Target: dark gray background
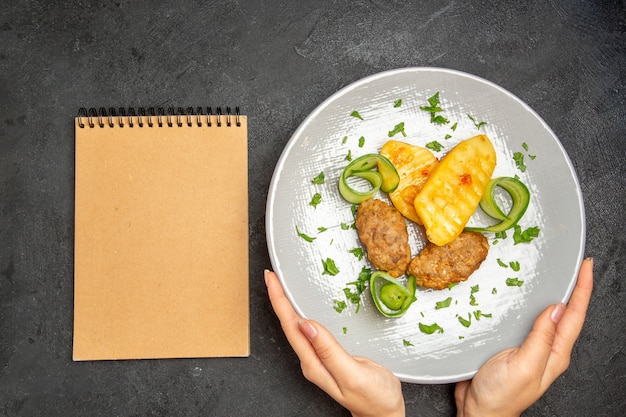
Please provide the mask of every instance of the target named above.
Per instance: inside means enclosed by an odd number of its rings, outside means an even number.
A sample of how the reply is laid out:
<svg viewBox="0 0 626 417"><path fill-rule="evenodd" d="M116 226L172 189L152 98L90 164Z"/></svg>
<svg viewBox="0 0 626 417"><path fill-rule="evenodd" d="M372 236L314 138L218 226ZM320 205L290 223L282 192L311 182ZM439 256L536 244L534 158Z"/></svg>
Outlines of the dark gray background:
<svg viewBox="0 0 626 417"><path fill-rule="evenodd" d="M465 1L187 1L93 1L3 0L0 11L0 415L17 416L344 416L348 413L302 377L296 356L288 345L267 300L261 271L270 266L265 239L264 214L268 186L278 157L293 131L316 106L337 90L358 79L388 69L412 66L435 66L463 70L495 82L524 100L546 120L565 146L579 176L586 207L587 233L586 255L594 257L596 285L585 327L574 349L571 367L524 416L619 416L626 410L625 308L626 216L626 2L617 0ZM72 363L74 118L79 107L182 106L240 106L249 119L250 271L251 349L250 358L128 361ZM408 416L454 416L453 385L403 385Z"/></svg>

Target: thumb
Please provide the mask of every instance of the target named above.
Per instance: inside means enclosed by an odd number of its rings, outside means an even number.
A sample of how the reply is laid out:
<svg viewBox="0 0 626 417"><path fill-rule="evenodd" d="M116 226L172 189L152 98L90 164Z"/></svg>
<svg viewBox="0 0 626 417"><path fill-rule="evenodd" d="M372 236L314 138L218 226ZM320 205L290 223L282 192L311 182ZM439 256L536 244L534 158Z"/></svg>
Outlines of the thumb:
<svg viewBox="0 0 626 417"><path fill-rule="evenodd" d="M341 384L345 378L349 377L355 365L355 360L337 341L330 331L320 324L312 320L300 319L299 324L300 328L303 333L308 339L315 350L320 360L336 382Z"/></svg>
<svg viewBox="0 0 626 417"><path fill-rule="evenodd" d="M525 364L532 375L543 375L552 351L552 347L555 339L556 327L564 313L566 306L560 303L548 307L538 316L534 323L531 331L520 347L517 353L518 357L518 363Z"/></svg>

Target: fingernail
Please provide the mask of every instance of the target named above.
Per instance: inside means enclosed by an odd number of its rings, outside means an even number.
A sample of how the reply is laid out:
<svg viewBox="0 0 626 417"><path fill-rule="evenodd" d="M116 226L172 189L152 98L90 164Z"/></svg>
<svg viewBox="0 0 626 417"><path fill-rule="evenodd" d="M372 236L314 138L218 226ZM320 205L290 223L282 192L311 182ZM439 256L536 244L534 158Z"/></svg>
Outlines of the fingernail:
<svg viewBox="0 0 626 417"><path fill-rule="evenodd" d="M268 282L268 276L270 271L267 269L265 269L264 272L264 278L266 286L267 286Z"/></svg>
<svg viewBox="0 0 626 417"><path fill-rule="evenodd" d="M566 308L564 304L562 303L558 303L554 307L550 317L554 324L558 324L561 319L562 318Z"/></svg>
<svg viewBox="0 0 626 417"><path fill-rule="evenodd" d="M585 258L585 259L590 262L592 267L593 267L593 257L589 257Z"/></svg>
<svg viewBox="0 0 626 417"><path fill-rule="evenodd" d="M302 332L309 340L313 340L317 335L317 330L310 321L309 321L305 319L300 319L298 323Z"/></svg>

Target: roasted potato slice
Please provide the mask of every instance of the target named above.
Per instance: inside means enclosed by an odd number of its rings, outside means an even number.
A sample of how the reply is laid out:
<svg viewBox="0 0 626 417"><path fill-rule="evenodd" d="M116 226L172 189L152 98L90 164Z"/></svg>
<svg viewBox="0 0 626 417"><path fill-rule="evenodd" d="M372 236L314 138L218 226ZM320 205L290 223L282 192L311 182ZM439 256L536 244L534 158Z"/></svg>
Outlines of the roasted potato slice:
<svg viewBox="0 0 626 417"><path fill-rule="evenodd" d="M430 175L422 189L417 195L414 201L415 210L423 222L428 240L439 246L446 245L460 234L476 209L495 168L496 162L496 154L492 143L486 135L481 134L460 142L445 156Z"/></svg>
<svg viewBox="0 0 626 417"><path fill-rule="evenodd" d="M394 140L390 140L383 145L379 153L386 157L394 166L400 177L400 182L395 191L389 193L389 197L395 208L405 217L421 225L423 223L417 214L414 205L414 201L416 196L422 188L428 177L438 163L438 160L431 151L425 148Z"/></svg>

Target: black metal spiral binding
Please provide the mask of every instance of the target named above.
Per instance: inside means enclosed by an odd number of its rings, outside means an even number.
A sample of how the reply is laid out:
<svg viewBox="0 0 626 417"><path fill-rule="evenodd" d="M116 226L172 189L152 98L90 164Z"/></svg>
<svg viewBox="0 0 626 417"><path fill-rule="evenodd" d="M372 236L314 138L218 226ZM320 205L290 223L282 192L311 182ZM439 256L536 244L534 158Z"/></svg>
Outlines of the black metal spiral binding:
<svg viewBox="0 0 626 417"><path fill-rule="evenodd" d="M79 108L77 119L79 128L86 128L105 127L105 122L111 128L116 127L120 128L151 127L157 126L178 127L185 125L189 127L195 125L200 127L205 124L210 127L214 122L217 127L221 127L224 121L229 128L232 124L231 116L235 117L235 126L241 126L240 107L236 107L233 115L231 107L227 107L224 114L221 107L217 107L215 116L211 107L204 109L200 107L189 107L185 109L181 107L157 108L151 107L147 108L141 107L136 110L132 107L126 108L121 107L117 109L112 107L108 109L102 107L98 108ZM147 119L147 124L143 122Z"/></svg>

